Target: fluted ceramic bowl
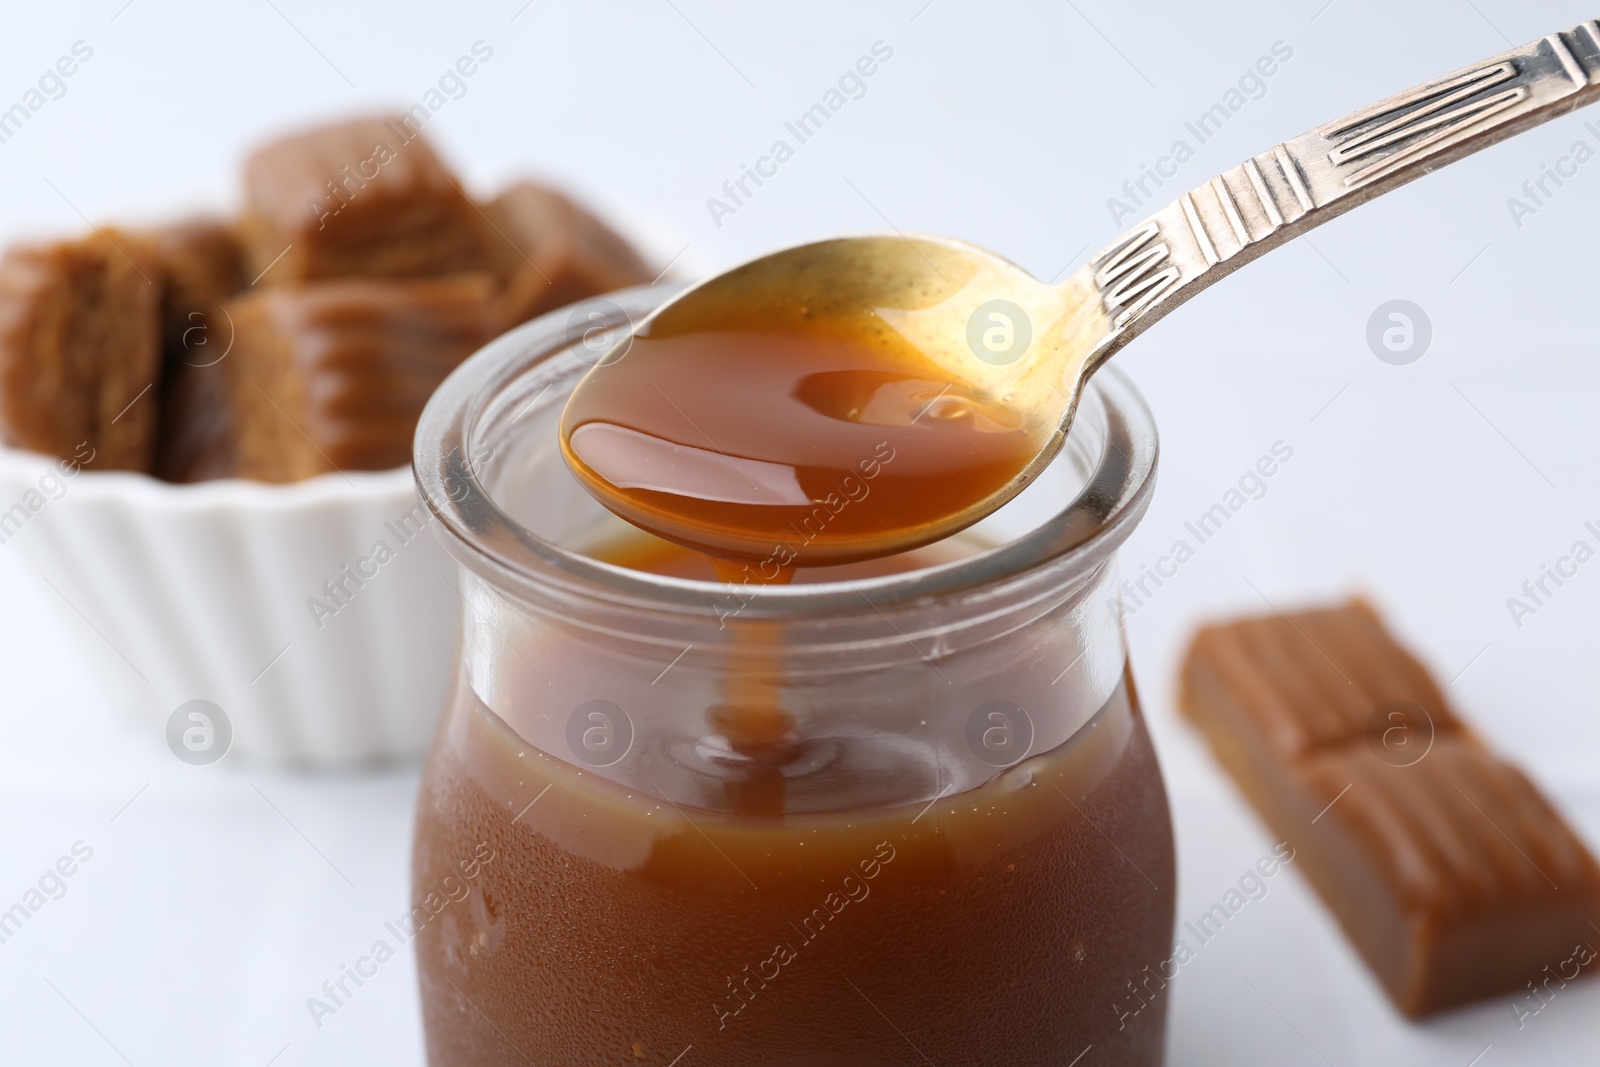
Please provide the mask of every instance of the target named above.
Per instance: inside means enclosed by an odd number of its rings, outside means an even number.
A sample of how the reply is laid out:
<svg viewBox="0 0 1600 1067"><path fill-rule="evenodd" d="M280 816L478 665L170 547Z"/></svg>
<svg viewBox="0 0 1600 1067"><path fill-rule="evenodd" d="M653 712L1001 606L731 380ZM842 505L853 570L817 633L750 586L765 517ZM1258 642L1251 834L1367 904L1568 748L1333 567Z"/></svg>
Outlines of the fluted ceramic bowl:
<svg viewBox="0 0 1600 1067"><path fill-rule="evenodd" d="M142 724L161 735L177 709L191 700L209 701L227 718L233 759L338 767L420 756L428 747L454 662L458 606L453 569L430 528L433 520L417 498L411 468L329 474L283 486L228 479L181 486L136 473L77 470L55 458L0 447L0 550L49 583L116 652L84 657L107 692L138 697L116 703L144 708ZM515 330L524 343L567 345L583 341L586 302L548 314ZM684 276L683 245L662 228L635 216L623 227L658 264L676 258L675 277Z"/></svg>

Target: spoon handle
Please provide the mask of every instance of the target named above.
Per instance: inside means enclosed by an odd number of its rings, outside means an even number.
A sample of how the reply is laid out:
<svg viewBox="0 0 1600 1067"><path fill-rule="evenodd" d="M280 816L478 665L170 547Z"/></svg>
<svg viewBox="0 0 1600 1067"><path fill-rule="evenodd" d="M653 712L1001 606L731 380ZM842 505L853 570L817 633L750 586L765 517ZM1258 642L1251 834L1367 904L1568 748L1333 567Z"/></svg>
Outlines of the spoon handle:
<svg viewBox="0 0 1600 1067"><path fill-rule="evenodd" d="M1600 96L1600 23L1592 20L1405 91L1278 145L1213 178L1158 211L1094 257L1066 284L1097 293L1104 320L1088 366L1092 370L1159 318L1242 265L1369 200L1497 142L1590 103Z"/></svg>

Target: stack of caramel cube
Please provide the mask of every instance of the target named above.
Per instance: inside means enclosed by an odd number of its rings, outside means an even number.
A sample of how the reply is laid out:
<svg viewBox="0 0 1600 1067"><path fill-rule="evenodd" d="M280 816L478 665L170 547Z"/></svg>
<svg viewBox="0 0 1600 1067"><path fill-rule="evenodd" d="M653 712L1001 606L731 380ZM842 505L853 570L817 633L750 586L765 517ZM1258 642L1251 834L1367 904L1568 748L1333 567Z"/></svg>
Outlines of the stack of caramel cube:
<svg viewBox="0 0 1600 1067"><path fill-rule="evenodd" d="M651 280L651 271L627 242L561 193L531 182L518 183L486 203L474 202L408 119L378 117L333 124L283 138L257 150L245 163L245 208L241 219L193 219L150 231L104 227L76 240L13 245L0 260L0 442L65 458L92 455L91 468L142 471L178 483L230 477L284 483L331 471L387 469L408 464L415 423L429 395L460 360L504 330L570 302Z"/></svg>

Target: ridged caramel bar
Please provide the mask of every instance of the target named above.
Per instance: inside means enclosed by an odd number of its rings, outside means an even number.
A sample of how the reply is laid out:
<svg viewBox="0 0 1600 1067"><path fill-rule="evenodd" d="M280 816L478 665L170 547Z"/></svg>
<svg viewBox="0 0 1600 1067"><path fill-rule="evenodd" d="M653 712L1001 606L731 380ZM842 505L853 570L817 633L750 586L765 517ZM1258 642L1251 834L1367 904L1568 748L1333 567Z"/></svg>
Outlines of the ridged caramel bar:
<svg viewBox="0 0 1600 1067"><path fill-rule="evenodd" d="M1372 608L1360 600L1336 608L1258 617L1202 628L1193 640L1182 668L1180 703L1265 822L1296 849L1296 859L1401 1012L1414 1017L1493 994L1520 991L1600 933L1600 869L1582 843L1525 775L1490 752L1453 712L1423 666L1388 634Z"/></svg>
<svg viewBox="0 0 1600 1067"><path fill-rule="evenodd" d="M487 206L486 213L501 238L494 247L498 270L504 282L507 324L521 323L545 312L588 297L652 281L655 275L628 243L589 212L559 192L530 182L522 182L509 188Z"/></svg>
<svg viewBox="0 0 1600 1067"><path fill-rule="evenodd" d="M321 127L277 140L255 151L245 163L246 214L244 227L252 277L269 286L348 276L418 277L488 269L490 228L418 131L404 117L366 118Z"/></svg>
<svg viewBox="0 0 1600 1067"><path fill-rule="evenodd" d="M199 218L176 223L150 233L149 238L163 290L163 364L160 393L160 420L154 473L169 481L188 482L232 476L235 469L232 426L224 395L224 368L219 365L230 353L233 330L219 306L244 286L244 252L234 226L222 220Z"/></svg>
<svg viewBox="0 0 1600 1067"><path fill-rule="evenodd" d="M494 281L486 274L410 281L351 279L288 289L262 289L223 305L234 327L234 349L219 365L227 370L227 404L234 420L239 476L272 482L287 482L334 470L377 470L410 464L413 431L425 402L444 377L466 357L500 331Z"/></svg>
<svg viewBox="0 0 1600 1067"><path fill-rule="evenodd" d="M96 469L150 470L153 459L157 424L161 287L147 243L137 236L108 228L75 241L13 245L0 260L0 439L12 446L90 463Z"/></svg>

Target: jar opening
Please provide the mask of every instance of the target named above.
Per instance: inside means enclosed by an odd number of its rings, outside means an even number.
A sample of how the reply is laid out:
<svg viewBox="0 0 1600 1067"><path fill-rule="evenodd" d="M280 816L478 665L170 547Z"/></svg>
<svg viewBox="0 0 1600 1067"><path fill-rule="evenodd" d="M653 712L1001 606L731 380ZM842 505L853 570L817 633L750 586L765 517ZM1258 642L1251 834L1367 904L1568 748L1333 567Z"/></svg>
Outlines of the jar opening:
<svg viewBox="0 0 1600 1067"><path fill-rule="evenodd" d="M458 367L430 400L418 426L414 454L418 490L445 532L444 542L459 561L498 586L555 588L590 599L700 615L727 611L730 585L637 572L592 558L583 551L597 535L622 523L591 498L560 460L556 424L568 392L594 362L677 286L633 289L546 315L502 336ZM1092 574L1127 537L1148 506L1157 460L1157 439L1151 415L1131 382L1117 370L1106 367L1087 386L1064 450L1032 486L972 530L990 547L961 560L885 576L778 587L745 586L736 593L742 619L823 617L968 596L1048 573L1056 583Z"/></svg>

